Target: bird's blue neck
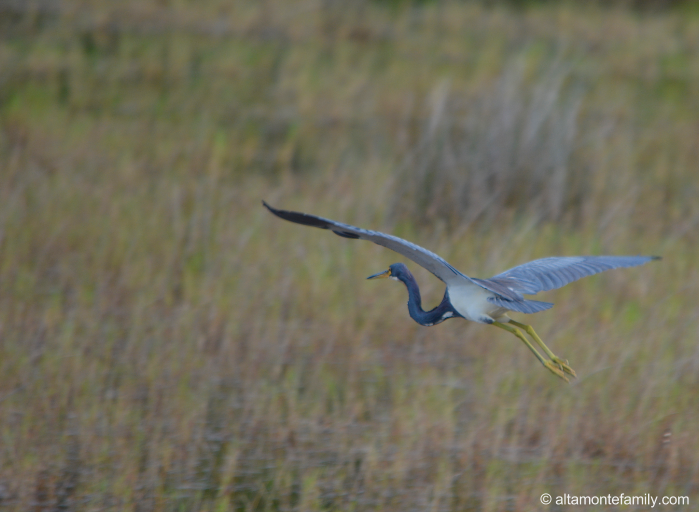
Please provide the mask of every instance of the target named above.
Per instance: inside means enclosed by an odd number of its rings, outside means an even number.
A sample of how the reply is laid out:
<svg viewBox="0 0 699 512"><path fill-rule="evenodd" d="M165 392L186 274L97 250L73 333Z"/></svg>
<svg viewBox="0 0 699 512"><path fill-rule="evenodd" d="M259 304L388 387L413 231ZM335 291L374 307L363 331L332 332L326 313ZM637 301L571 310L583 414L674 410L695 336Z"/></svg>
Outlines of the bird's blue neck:
<svg viewBox="0 0 699 512"><path fill-rule="evenodd" d="M459 316L457 312L452 308L448 295L447 290L440 304L430 311L423 311L421 303L421 297L418 285L412 276L400 276L399 278L406 286L409 296L408 307L410 316L418 323L424 326L431 326L440 323L448 318Z"/></svg>

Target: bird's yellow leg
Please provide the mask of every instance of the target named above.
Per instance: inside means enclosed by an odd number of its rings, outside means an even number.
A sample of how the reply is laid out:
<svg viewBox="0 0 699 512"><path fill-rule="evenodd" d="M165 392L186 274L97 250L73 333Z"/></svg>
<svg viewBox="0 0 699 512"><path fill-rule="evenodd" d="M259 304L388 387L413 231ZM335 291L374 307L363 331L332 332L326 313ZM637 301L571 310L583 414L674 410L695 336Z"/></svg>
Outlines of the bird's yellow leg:
<svg viewBox="0 0 699 512"><path fill-rule="evenodd" d="M544 351L551 360L561 368L565 372L574 377L576 377L575 371L568 365L568 361L558 357L548 348L537 334L531 325L524 324L510 319L509 323L510 323L526 331Z"/></svg>
<svg viewBox="0 0 699 512"><path fill-rule="evenodd" d="M495 321L492 325L499 327L513 334L525 343L543 365L553 373L567 382L569 382L567 378L561 369L555 362L544 359L531 343L520 330L507 324Z"/></svg>

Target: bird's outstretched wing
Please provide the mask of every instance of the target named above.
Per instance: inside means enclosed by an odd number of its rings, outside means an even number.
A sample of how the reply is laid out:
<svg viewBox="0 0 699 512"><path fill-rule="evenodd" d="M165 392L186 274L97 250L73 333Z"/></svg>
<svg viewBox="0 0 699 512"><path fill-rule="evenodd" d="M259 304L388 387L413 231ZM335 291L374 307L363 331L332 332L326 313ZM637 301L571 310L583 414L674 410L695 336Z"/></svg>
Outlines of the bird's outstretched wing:
<svg viewBox="0 0 699 512"><path fill-rule="evenodd" d="M271 212L282 219L304 225L330 230L342 237L368 240L392 250L410 259L431 272L448 285L461 283L468 281L492 292L505 301L500 305L509 309L526 313L544 310L553 305L549 303L539 303L527 306L524 302L528 303L537 302L524 300L523 294L533 295L540 292L558 288L584 277L615 268L636 266L661 258L656 256L590 256L552 257L536 260L520 265L488 279L471 278L460 272L442 258L428 250L398 237L375 231L367 230L350 225L308 214L276 209L263 202L264 206Z"/></svg>
<svg viewBox="0 0 699 512"><path fill-rule="evenodd" d="M376 231L367 230L321 217L303 213L276 209L262 201L263 205L273 214L285 220L304 225L330 230L340 236L348 238L368 240L394 251L410 259L426 269L448 285L457 283L466 280L473 282L475 281L458 271L441 257L422 247L400 238Z"/></svg>
<svg viewBox="0 0 699 512"><path fill-rule="evenodd" d="M581 278L615 268L630 267L641 265L653 260L661 259L657 256L574 256L572 257L551 257L535 260L510 269L489 279L474 279L478 284L499 294L498 289L508 289L514 292L532 295L540 292L562 287Z"/></svg>

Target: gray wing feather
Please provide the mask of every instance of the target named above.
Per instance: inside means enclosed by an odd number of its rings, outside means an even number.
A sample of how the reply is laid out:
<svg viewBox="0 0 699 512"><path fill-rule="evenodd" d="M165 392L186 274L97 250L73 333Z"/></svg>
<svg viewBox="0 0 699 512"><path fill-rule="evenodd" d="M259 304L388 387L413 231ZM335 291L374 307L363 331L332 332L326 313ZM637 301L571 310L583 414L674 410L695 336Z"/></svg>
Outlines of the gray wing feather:
<svg viewBox="0 0 699 512"><path fill-rule="evenodd" d="M510 269L489 279L479 280L481 285L497 293L496 289L506 289L519 294L531 294L558 288L584 277L615 268L631 267L641 265L660 258L656 256L574 256L572 257L552 257L535 260Z"/></svg>
<svg viewBox="0 0 699 512"><path fill-rule="evenodd" d="M275 209L263 201L264 206L273 214L285 220L304 225L330 230L341 237L368 240L392 250L412 260L432 273L438 278L448 284L464 280L474 281L457 270L442 258L434 253L417 245L397 237L376 231L367 230L350 225L304 213Z"/></svg>
<svg viewBox="0 0 699 512"><path fill-rule="evenodd" d="M467 280L497 295L492 301L505 308L526 313L541 311L553 306L549 303L525 300L522 294L535 294L539 292L559 288L575 280L613 268L637 266L660 257L654 256L595 256L551 257L532 261L508 270L489 279L472 278L460 272L438 255L413 243L397 237L376 231L372 231L305 213L275 209L263 201L264 206L273 214L287 221L333 231L337 235L348 238L368 240L392 250L408 258L428 270L448 285Z"/></svg>
<svg viewBox="0 0 699 512"><path fill-rule="evenodd" d="M492 303L507 310L515 311L527 314L531 314L550 309L554 305L553 303L530 300L510 300L499 297L489 297L487 300Z"/></svg>

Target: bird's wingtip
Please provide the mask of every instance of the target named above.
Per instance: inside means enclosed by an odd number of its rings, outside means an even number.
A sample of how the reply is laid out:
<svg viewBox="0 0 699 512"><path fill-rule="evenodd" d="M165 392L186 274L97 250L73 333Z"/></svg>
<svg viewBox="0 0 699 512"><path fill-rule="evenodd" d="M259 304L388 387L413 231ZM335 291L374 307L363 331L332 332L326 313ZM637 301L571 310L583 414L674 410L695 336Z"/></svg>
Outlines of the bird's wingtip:
<svg viewBox="0 0 699 512"><path fill-rule="evenodd" d="M662 260L662 256L657 256L658 255L654 256L651 256L651 260Z"/></svg>

